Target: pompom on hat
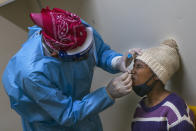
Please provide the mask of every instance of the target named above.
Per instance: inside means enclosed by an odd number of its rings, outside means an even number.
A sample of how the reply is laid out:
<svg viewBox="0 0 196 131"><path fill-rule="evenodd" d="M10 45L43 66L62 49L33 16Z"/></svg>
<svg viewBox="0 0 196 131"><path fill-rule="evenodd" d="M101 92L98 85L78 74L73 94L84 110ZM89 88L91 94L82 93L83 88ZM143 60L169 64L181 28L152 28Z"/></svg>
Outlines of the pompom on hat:
<svg viewBox="0 0 196 131"><path fill-rule="evenodd" d="M51 10L47 7L41 10L41 13L31 13L30 16L34 23L42 28L42 32L43 38L45 42L51 49L59 51L63 51L66 52L66 51L74 49L82 45L85 41L87 36L87 32L85 27L82 23L80 18L76 15L70 12L57 8L55 8Z"/></svg>
<svg viewBox="0 0 196 131"><path fill-rule="evenodd" d="M151 69L163 83L164 84L168 83L167 82L175 72L179 69L180 65L180 58L179 53L178 46L175 40L171 39L167 39L169 40L166 40L158 46L156 47L143 50L143 52L141 56L137 56L136 59L143 61L144 63L148 65Z"/></svg>

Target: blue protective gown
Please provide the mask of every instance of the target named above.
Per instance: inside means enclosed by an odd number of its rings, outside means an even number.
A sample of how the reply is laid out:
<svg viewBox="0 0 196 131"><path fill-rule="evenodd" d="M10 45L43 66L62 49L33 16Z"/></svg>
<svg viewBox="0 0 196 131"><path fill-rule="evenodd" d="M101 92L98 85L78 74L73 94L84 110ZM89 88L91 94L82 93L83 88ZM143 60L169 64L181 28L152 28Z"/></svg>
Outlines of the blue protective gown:
<svg viewBox="0 0 196 131"><path fill-rule="evenodd" d="M93 75L93 70L96 65L109 72L114 73L118 71L112 69L111 60L116 56L121 55L110 49L110 47L105 44L97 32L93 30L95 45L95 49L91 53L87 60L76 62L65 62L52 57L44 56L41 40L40 28L37 26L30 27L28 40L24 43L21 49L10 60L3 74L2 81L6 92L10 99L11 106L21 117L24 131L102 131L102 126L98 114L106 108L113 104L114 102L107 94L105 87L100 88L94 92L90 93L90 89Z"/></svg>

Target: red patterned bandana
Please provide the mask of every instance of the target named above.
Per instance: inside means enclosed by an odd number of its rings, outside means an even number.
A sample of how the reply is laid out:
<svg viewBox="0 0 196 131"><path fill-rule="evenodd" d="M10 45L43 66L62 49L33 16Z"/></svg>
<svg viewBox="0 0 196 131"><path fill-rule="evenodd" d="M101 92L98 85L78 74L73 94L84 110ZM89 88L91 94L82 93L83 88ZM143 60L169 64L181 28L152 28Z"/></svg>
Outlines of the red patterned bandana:
<svg viewBox="0 0 196 131"><path fill-rule="evenodd" d="M86 28L85 27L81 22L80 18L76 15L67 11L57 8L53 8L55 9L51 10L47 7L46 9L42 9L41 11L43 22L42 32L43 38L48 46L52 49L59 51L63 51L65 52L68 50L70 50L82 45L84 42L87 36Z"/></svg>

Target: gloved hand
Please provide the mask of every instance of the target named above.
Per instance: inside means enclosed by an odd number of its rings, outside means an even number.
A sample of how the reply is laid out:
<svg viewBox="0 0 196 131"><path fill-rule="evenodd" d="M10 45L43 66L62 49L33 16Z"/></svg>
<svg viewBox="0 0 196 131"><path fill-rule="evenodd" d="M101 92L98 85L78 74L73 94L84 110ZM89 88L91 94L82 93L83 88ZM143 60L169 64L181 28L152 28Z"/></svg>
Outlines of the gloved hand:
<svg viewBox="0 0 196 131"><path fill-rule="evenodd" d="M129 71L127 67L131 64L131 63L134 58L138 55L141 55L142 53L141 49L139 48L134 48L132 49L127 52L122 56L117 58L115 61L116 62L113 62L115 66L114 65L115 69L121 70L119 71L123 72L129 72L130 74L130 69ZM133 56L129 58L128 58L128 54L130 54Z"/></svg>
<svg viewBox="0 0 196 131"><path fill-rule="evenodd" d="M110 81L106 88L106 90L108 94L112 99L119 98L128 94L132 91L132 86L131 73L130 75L127 71L126 73L124 73L121 75L115 78Z"/></svg>

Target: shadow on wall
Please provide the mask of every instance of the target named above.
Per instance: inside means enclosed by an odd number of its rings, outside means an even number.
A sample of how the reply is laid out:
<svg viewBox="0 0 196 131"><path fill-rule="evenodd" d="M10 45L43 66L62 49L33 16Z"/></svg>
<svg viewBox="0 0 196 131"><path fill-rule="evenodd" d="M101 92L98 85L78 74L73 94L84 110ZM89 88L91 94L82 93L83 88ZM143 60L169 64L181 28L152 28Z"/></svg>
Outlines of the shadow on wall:
<svg viewBox="0 0 196 131"><path fill-rule="evenodd" d="M40 4L44 8L49 5L50 9L55 8L53 7L65 9L71 12L73 12L79 15L79 17L82 13L81 11L82 7L82 4L81 6L82 1L74 0L70 1L70 0L33 0L17 0L4 6L0 7L0 15L9 21L13 23L24 30L28 31L27 27L33 25L33 23L30 18L29 15L31 12L40 12L41 9Z"/></svg>
<svg viewBox="0 0 196 131"><path fill-rule="evenodd" d="M169 83L171 88L170 89L174 92L181 96L181 97L183 96L183 92L185 87L184 83L185 77L184 78L185 73L184 70L185 72L184 68L184 64L181 56L180 61L180 68L172 77L170 81L170 83Z"/></svg>
<svg viewBox="0 0 196 131"><path fill-rule="evenodd" d="M101 113L101 117L104 130L105 131L130 131L132 118L133 118L133 114L137 105L141 98L142 97L139 97L132 91L133 92L129 95L124 97L117 100L114 105L110 108L109 108Z"/></svg>
<svg viewBox="0 0 196 131"><path fill-rule="evenodd" d="M18 0L14 1L14 2L1 7L0 8L0 15L9 21L13 23L19 27L25 30L27 30L27 27L30 25L32 25L31 21L29 17L29 11L30 11L28 7L28 3L27 0Z"/></svg>

